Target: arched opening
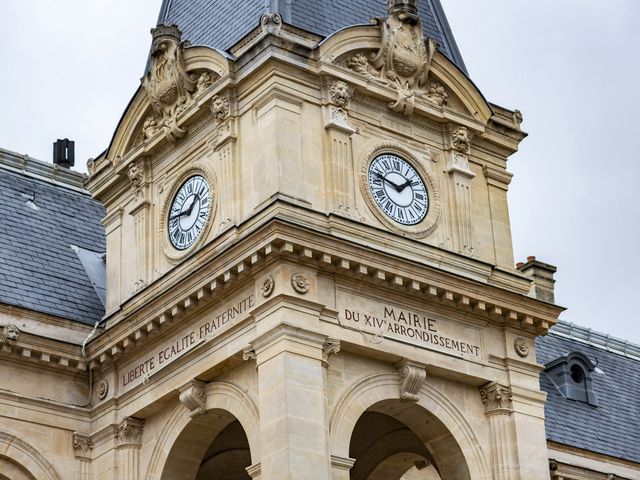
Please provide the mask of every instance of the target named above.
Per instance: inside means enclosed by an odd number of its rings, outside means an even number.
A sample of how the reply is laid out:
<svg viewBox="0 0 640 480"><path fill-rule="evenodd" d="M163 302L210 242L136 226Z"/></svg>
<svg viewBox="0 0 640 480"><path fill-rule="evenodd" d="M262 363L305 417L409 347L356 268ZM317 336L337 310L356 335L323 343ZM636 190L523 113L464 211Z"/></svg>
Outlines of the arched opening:
<svg viewBox="0 0 640 480"><path fill-rule="evenodd" d="M251 480L245 469L251 465L251 454L247 436L240 422L229 412L222 410L212 410L193 419L184 429L177 438L170 451L160 479L165 480Z"/></svg>
<svg viewBox="0 0 640 480"><path fill-rule="evenodd" d="M351 437L349 456L356 460L350 471L350 480L437 480L453 478L461 480L471 478L461 449L449 431L439 419L418 404L402 402L398 400L386 400L375 404L365 411L357 421Z"/></svg>

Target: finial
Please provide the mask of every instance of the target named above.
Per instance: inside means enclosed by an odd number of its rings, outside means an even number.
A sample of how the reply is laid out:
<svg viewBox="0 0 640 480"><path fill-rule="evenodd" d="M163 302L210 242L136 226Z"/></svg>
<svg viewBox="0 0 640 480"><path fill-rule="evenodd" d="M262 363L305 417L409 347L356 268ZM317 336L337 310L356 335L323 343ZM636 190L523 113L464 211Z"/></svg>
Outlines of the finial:
<svg viewBox="0 0 640 480"><path fill-rule="evenodd" d="M418 0L388 0L388 15L390 16L394 14L404 15L407 18L415 21L418 17L418 13L417 4Z"/></svg>

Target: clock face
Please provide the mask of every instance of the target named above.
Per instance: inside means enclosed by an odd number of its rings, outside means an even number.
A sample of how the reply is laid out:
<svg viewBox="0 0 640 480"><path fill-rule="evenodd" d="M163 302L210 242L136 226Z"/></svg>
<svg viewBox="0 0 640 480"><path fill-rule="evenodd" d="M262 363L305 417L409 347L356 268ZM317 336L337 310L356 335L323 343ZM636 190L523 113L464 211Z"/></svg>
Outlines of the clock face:
<svg viewBox="0 0 640 480"><path fill-rule="evenodd" d="M168 232L171 243L177 250L185 250L195 243L205 226L210 213L211 203L211 195L209 186L205 178L199 174L186 180L176 193L170 207L168 217Z"/></svg>
<svg viewBox="0 0 640 480"><path fill-rule="evenodd" d="M378 155L371 163L368 172L368 186L374 200L384 213L394 221L403 225L415 225L421 222L427 214L429 207L429 197L424 181L410 163L397 155L389 154Z"/></svg>

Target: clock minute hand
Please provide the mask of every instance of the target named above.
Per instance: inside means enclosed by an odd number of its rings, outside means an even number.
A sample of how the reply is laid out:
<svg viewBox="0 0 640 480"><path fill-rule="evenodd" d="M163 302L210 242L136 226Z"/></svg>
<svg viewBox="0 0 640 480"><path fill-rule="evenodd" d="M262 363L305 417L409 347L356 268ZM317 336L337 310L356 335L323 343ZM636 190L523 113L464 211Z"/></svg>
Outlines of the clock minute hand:
<svg viewBox="0 0 640 480"><path fill-rule="evenodd" d="M376 176L384 181L385 181L395 188L396 192L401 192L404 187L403 187L388 179L382 174L381 173L376 171Z"/></svg>
<svg viewBox="0 0 640 480"><path fill-rule="evenodd" d="M193 201L190 206L187 210L184 210L177 214L170 217L170 220L175 220L173 219L179 218L183 216L189 216L193 210L195 203L199 200L199 196L200 195L196 194Z"/></svg>

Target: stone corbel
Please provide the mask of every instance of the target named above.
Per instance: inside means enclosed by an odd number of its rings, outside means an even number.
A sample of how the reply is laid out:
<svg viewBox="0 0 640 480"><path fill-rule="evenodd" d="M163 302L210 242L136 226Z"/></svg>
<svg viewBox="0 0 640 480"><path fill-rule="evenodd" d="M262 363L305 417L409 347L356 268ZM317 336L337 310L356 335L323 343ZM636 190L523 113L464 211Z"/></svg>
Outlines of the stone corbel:
<svg viewBox="0 0 640 480"><path fill-rule="evenodd" d="M480 388L480 393L482 401L485 406L486 415L501 414L509 414L513 411L512 404L512 396L510 388L496 382L492 382Z"/></svg>
<svg viewBox="0 0 640 480"><path fill-rule="evenodd" d="M400 389L400 400L407 402L418 402L420 398L418 394L419 391L426 379L426 366L423 364L405 359L395 364L395 366L401 378Z"/></svg>
<svg viewBox="0 0 640 480"><path fill-rule="evenodd" d="M194 418L205 413L206 411L206 404L205 383L197 380L193 380L188 383L179 389L180 394L179 397L180 402L190 410L190 417Z"/></svg>
<svg viewBox="0 0 640 480"><path fill-rule="evenodd" d="M126 447L140 447L141 445L144 423L143 421L130 417L125 419L117 426L115 435L116 441L117 448Z"/></svg>
<svg viewBox="0 0 640 480"><path fill-rule="evenodd" d="M260 20L260 24L264 34L278 35L281 29L283 21L281 15L277 13L266 13L261 16Z"/></svg>
<svg viewBox="0 0 640 480"><path fill-rule="evenodd" d="M93 447L92 441L89 435L83 434L78 432L74 432L72 441L75 457L79 459L90 460L91 456L91 451Z"/></svg>
<svg viewBox="0 0 640 480"><path fill-rule="evenodd" d="M327 338L323 345L322 351L322 355L323 359L322 362L324 367L328 368L329 364L328 360L330 355L335 355L339 353L340 349L340 341L336 339L331 338Z"/></svg>
<svg viewBox="0 0 640 480"><path fill-rule="evenodd" d="M147 202L148 204L148 186L150 182L149 176L150 172L147 159L143 157L134 160L129 164L126 171L128 179L129 179L134 200L138 205L131 211L132 215L135 215L136 211Z"/></svg>
<svg viewBox="0 0 640 480"><path fill-rule="evenodd" d="M257 358L256 352L254 347L249 345L249 346L245 347L242 352L242 356L244 361L251 361L251 360L255 361Z"/></svg>

